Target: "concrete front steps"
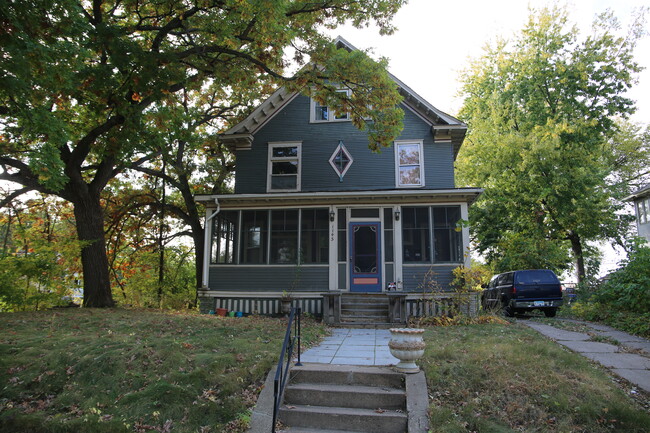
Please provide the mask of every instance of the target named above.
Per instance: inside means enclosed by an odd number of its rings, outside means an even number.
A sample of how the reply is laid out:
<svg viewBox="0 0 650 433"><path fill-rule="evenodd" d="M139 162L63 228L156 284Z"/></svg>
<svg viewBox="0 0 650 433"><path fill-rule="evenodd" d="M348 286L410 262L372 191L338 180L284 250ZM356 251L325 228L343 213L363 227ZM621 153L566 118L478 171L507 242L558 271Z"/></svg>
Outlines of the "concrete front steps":
<svg viewBox="0 0 650 433"><path fill-rule="evenodd" d="M389 300L385 295L381 294L358 293L341 294L341 303L340 326L347 327L361 327L365 326L374 327L391 327L389 316Z"/></svg>
<svg viewBox="0 0 650 433"><path fill-rule="evenodd" d="M404 375L385 367L374 367L320 364L305 364L304 366L292 368L290 382L285 390L284 403L280 410L279 419L285 429L281 432L292 433L404 433L408 432L407 397Z"/></svg>

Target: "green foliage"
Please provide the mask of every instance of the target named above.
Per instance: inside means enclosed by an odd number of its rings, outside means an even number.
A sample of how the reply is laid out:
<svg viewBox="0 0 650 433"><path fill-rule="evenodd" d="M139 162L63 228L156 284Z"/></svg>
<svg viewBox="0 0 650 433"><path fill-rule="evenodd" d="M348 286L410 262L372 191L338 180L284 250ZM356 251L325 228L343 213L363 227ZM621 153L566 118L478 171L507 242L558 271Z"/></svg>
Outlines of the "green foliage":
<svg viewBox="0 0 650 433"><path fill-rule="evenodd" d="M157 307L176 310L188 308L194 305L196 296L194 258L192 248L184 246L165 247L164 268L164 277L162 287L159 286L159 251L155 248L135 249L126 247L116 259L117 263L113 264L112 273L117 289L116 293L119 303L140 308L146 308Z"/></svg>
<svg viewBox="0 0 650 433"><path fill-rule="evenodd" d="M613 307L617 310L623 310L635 313L646 313L650 311L650 247L645 246L634 246L628 253L628 258L622 262L622 266L610 276L609 280L603 284L602 288L595 294L593 300Z"/></svg>
<svg viewBox="0 0 650 433"><path fill-rule="evenodd" d="M488 283L493 272L490 268L485 265L477 263L473 263L469 268L462 265L455 268L452 271L453 278L450 285L458 292L482 291L482 285Z"/></svg>
<svg viewBox="0 0 650 433"><path fill-rule="evenodd" d="M14 206L0 214L0 224L2 234L0 238L3 248L0 252L0 311L37 310L65 304L70 300L74 290L78 288L79 260L79 253L82 244L74 238L74 226L67 220L71 215L71 209L61 201L41 196L22 205Z"/></svg>
<svg viewBox="0 0 650 433"><path fill-rule="evenodd" d="M203 162L223 150L210 151L217 133L250 112L250 108L281 85L307 93L312 91L324 99L336 98L334 81L354 89L353 96L335 105L349 107L354 125L367 130L371 149L389 145L401 130L400 95L384 68L385 61L374 62L364 53L334 49L332 39L321 32L348 23L360 28L375 23L383 35L395 31L390 21L405 0L333 1L314 3L309 1L273 2L264 1L182 2L177 0L84 2L73 0L34 0L30 2L4 2L0 7L3 30L0 34L0 179L13 181L31 190L56 195L74 204L78 231L84 242L84 302L86 306L105 307L113 305L101 216L101 195L108 183L121 173L162 157L169 162L186 150L191 154L207 148ZM173 167L167 184L179 191L187 202L194 189L223 190L223 185L206 186L187 181L197 170L187 161ZM200 167L208 177L215 168L202 163ZM215 164L231 163L226 156L211 161ZM195 223L198 219L187 210L189 220ZM199 227L191 227L200 239Z"/></svg>
<svg viewBox="0 0 650 433"><path fill-rule="evenodd" d="M639 244L632 244L629 250L628 257L619 269L610 275L609 280L599 286L594 287L590 296L583 296L581 291L577 303L572 306L572 313L586 320L602 321L620 329L642 336L650 337L650 247Z"/></svg>
<svg viewBox="0 0 650 433"><path fill-rule="evenodd" d="M623 205L619 200L631 181L648 174L634 162L637 156L647 162L646 146L632 146L638 136L632 131L626 144L613 139L618 129L616 119L625 118L634 111L634 104L624 93L633 84L640 67L632 58L636 43L643 33L642 13L627 36L620 36L618 21L608 12L596 18L592 35L581 38L576 28L569 25L567 9L553 7L531 12L528 24L512 41L501 41L487 48L483 57L475 61L463 77L464 103L460 117L469 123L469 136L460 152L457 164L459 185L481 186L486 190L470 211L471 228L479 249L496 268L509 270L518 267L549 267L556 270L566 269L571 252L581 280L598 269L586 269L587 242L607 239L621 241L629 228L630 217L621 212Z"/></svg>
<svg viewBox="0 0 650 433"><path fill-rule="evenodd" d="M495 263L495 273L499 273L522 269L549 269L554 271L558 275L568 268L567 263L571 260L566 246L563 242L547 239L541 239L522 233L517 233L509 232L502 237L496 247L488 257Z"/></svg>

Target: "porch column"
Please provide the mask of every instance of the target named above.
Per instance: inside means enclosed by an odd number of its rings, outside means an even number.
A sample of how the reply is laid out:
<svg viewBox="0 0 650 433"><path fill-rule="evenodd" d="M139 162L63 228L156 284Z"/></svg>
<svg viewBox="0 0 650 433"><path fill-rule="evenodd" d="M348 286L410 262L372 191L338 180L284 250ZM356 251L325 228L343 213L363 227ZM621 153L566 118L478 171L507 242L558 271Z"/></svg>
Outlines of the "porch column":
<svg viewBox="0 0 650 433"><path fill-rule="evenodd" d="M338 231L337 226L338 213L336 208L330 206L329 211L329 232L328 236L329 240L329 257L328 261L329 267L329 282L328 287L330 291L337 290L338 280L338 250L337 246L338 240ZM330 218L333 212L335 218Z"/></svg>
<svg viewBox="0 0 650 433"><path fill-rule="evenodd" d="M462 228L461 235L462 233L462 238L464 261L464 267L470 267L471 262L471 258L469 252L470 244L470 240L469 227L465 224ZM468 221L468 203L461 203L460 207L461 213L461 217L464 221Z"/></svg>
<svg viewBox="0 0 650 433"><path fill-rule="evenodd" d="M203 271L202 284L203 288L207 289L209 282L209 268L211 251L212 229L213 224L212 219L217 211L213 208L206 208L205 213L204 244Z"/></svg>
<svg viewBox="0 0 650 433"><path fill-rule="evenodd" d="M394 228L393 233L394 239L394 281L398 283L398 287L404 287L403 276L403 261L402 228L402 216L397 220L393 220ZM396 211L401 213L401 206L396 206L393 210L393 214L394 216Z"/></svg>

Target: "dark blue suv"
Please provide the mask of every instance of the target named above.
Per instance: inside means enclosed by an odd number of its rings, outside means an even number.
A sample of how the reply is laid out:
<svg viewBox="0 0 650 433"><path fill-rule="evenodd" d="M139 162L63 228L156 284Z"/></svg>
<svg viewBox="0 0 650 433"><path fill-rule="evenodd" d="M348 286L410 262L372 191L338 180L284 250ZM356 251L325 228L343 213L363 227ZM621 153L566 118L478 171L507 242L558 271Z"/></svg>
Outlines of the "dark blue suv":
<svg viewBox="0 0 650 433"><path fill-rule="evenodd" d="M495 275L482 293L481 302L484 309L494 309L503 308L505 315L511 317L516 313L520 313L537 309L542 310L547 317L555 317L558 308L563 304L561 283L553 271L549 270L518 270Z"/></svg>

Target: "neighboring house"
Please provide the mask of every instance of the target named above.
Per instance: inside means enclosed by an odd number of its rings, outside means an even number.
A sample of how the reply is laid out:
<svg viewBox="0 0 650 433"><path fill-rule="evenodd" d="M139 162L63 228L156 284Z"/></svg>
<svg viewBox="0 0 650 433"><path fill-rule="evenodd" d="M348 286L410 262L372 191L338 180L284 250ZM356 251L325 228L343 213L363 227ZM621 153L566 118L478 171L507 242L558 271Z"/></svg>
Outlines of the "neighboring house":
<svg viewBox="0 0 650 433"><path fill-rule="evenodd" d="M476 188L454 188L454 162L466 134L467 125L434 107L393 76L403 97L404 129L392 147L375 154L369 150L366 133L355 128L346 113L336 113L305 95L281 88L260 105L250 116L224 133L221 138L232 150L236 159L235 193L225 195L198 195L195 200L206 204L206 249L204 269L204 289L199 292L202 312L219 308L265 314L277 313L283 291L288 291L305 312L330 314L341 305L331 299L341 293L385 294L401 294L402 308L423 292L422 280L430 269L441 288L447 288L452 278L452 269L468 263L469 232L463 221L468 219L468 207L482 191ZM339 47L355 49L339 37Z"/></svg>
<svg viewBox="0 0 650 433"><path fill-rule="evenodd" d="M650 185L647 185L641 188L628 197L623 200L627 201L631 201L635 204L637 232L639 236L644 238L650 243Z"/></svg>

